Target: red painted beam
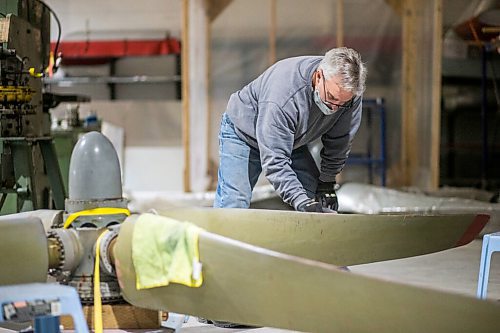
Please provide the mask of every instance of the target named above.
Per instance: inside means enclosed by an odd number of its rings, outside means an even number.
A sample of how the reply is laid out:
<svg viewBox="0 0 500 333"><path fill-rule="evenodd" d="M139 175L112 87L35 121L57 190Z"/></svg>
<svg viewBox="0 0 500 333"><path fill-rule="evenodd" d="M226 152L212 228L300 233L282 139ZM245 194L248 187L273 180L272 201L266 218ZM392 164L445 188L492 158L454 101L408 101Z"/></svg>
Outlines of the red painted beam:
<svg viewBox="0 0 500 333"><path fill-rule="evenodd" d="M131 56L152 56L157 55L180 54L181 48L180 41L172 38L158 40L109 40L87 41L64 41L59 44L58 52L62 53L63 63L80 64L101 63L111 60L109 59ZM51 49L54 50L56 44L51 42Z"/></svg>

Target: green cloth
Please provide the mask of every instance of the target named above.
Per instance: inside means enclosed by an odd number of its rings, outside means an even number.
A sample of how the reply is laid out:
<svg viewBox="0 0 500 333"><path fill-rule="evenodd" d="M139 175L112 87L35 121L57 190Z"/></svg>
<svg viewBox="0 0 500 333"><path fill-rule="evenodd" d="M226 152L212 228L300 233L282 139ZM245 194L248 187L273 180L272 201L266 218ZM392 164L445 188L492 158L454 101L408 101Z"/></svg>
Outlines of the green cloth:
<svg viewBox="0 0 500 333"><path fill-rule="evenodd" d="M203 282L199 257L198 241L199 233L202 229L188 222L182 222L166 217L150 214L141 214L136 221L132 237L132 258L136 274L136 289L146 289L156 287L165 286L171 283L177 283L192 287L199 287Z"/></svg>

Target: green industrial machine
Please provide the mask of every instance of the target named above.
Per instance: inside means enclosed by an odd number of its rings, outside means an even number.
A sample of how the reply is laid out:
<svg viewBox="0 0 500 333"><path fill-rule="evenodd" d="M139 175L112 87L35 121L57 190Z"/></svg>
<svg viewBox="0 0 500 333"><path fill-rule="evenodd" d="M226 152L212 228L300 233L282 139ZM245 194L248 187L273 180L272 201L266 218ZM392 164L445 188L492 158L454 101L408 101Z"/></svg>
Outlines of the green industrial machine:
<svg viewBox="0 0 500 333"><path fill-rule="evenodd" d="M0 19L0 189L0 212L3 214L45 208L63 209L65 194L50 130L50 115L48 111L55 101L44 98L42 80L43 74L49 63L50 51L50 9L43 2L30 0L20 1L0 1L0 11L3 15Z"/></svg>
<svg viewBox="0 0 500 333"><path fill-rule="evenodd" d="M87 132L81 128L74 128L70 130L61 130L57 129L52 131L53 140L56 151L64 188L67 194L68 188L68 183L69 167L71 155L73 149L80 136Z"/></svg>

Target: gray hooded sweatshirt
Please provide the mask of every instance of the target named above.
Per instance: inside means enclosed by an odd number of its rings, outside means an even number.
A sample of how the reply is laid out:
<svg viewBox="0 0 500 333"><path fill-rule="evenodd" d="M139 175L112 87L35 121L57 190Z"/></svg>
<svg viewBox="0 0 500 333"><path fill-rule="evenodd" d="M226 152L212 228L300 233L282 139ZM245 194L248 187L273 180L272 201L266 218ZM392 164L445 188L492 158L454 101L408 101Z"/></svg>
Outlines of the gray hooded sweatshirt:
<svg viewBox="0 0 500 333"><path fill-rule="evenodd" d="M232 94L229 100L226 112L235 127L237 135L249 145L259 150L262 167L267 178L285 202L295 207L309 199L305 190L291 167L291 157L292 151L321 137L322 142L320 180L324 182L331 182L342 169L349 154L354 136L360 125L362 113L361 96L356 96L352 108L341 108L332 115L324 115L316 105L313 98L312 76L323 57L319 56L303 56L282 60L274 64L253 81L240 90Z"/></svg>

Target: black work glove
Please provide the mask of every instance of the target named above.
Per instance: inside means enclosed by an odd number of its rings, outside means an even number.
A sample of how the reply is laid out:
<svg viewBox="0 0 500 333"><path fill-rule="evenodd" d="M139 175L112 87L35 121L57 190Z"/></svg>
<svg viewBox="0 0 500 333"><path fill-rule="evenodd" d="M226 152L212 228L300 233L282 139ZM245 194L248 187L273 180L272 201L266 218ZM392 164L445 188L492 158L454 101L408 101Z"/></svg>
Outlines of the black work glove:
<svg viewBox="0 0 500 333"><path fill-rule="evenodd" d="M318 202L312 199L308 199L308 200L298 205L297 210L297 211L304 212L308 212L327 213L334 213L336 212L326 207L324 207Z"/></svg>
<svg viewBox="0 0 500 333"><path fill-rule="evenodd" d="M324 208L335 211L338 211L338 201L335 189L336 182L325 182L319 181L316 192L316 201Z"/></svg>
<svg viewBox="0 0 500 333"><path fill-rule="evenodd" d="M312 199L308 199L308 200L298 205L297 210L297 211L304 212L323 212L322 208L319 202L316 201Z"/></svg>

